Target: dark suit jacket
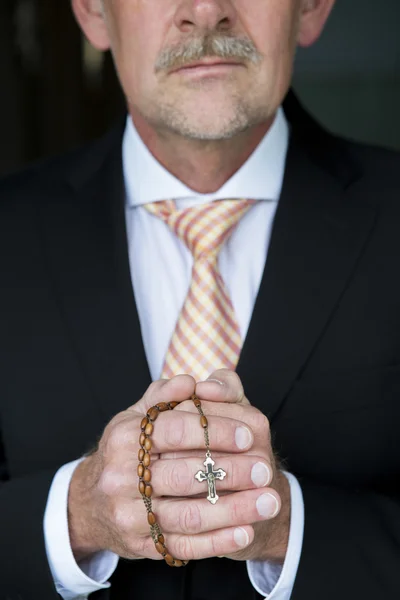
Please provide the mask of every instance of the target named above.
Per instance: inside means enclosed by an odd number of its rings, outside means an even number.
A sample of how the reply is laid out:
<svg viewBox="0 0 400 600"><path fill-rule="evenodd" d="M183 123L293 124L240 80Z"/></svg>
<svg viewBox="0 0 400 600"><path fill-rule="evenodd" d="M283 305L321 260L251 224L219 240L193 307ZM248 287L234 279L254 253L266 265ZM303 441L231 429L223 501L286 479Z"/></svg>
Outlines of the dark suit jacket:
<svg viewBox="0 0 400 600"><path fill-rule="evenodd" d="M400 420L400 157L395 153L351 143L327 133L303 111L291 94L283 105L292 127L284 185L276 216L266 267L238 369L250 401L270 418L275 449L300 481L305 501L304 546L292 597L296 600L394 599L400 597L398 574L400 562L400 446L398 432ZM130 278L124 219L124 195L121 162L122 123L101 140L67 156L50 161L0 182L0 419L1 426L0 549L0 598L12 600L58 600L46 560L42 522L50 484L57 469L91 449L112 417L137 401L150 382ZM189 563L185 569L171 569L163 562L122 560L112 578L112 588L92 595L99 600L122 600L159 597L165 600L238 600L258 598L247 577L245 564L218 558Z"/></svg>

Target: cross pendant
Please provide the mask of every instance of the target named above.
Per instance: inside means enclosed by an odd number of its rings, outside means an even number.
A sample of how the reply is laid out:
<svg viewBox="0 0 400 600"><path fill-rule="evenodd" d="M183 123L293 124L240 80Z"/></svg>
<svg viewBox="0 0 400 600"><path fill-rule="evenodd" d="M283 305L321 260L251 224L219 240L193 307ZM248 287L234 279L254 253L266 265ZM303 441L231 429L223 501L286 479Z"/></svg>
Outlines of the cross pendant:
<svg viewBox="0 0 400 600"><path fill-rule="evenodd" d="M218 469L214 472L213 467L216 462L212 460L211 455L207 452L206 459L203 464L204 464L206 468L205 472L199 470L194 477L200 482L207 481L208 485L208 494L207 498L211 504L215 504L219 498L216 492L215 481L216 479L223 480L227 473L222 469Z"/></svg>

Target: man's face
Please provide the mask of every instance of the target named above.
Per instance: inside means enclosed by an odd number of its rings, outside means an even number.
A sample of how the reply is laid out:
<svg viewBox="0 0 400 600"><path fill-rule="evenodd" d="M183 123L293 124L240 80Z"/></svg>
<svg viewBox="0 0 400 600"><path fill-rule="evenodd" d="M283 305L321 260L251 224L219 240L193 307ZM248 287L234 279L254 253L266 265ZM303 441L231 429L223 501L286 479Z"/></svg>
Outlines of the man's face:
<svg viewBox="0 0 400 600"><path fill-rule="evenodd" d="M194 139L220 139L227 138L269 119L281 102L290 83L301 10L305 0L103 0L107 33L119 76L132 116L145 120L160 133L170 131ZM237 64L181 70L175 69L206 59L233 61Z"/></svg>

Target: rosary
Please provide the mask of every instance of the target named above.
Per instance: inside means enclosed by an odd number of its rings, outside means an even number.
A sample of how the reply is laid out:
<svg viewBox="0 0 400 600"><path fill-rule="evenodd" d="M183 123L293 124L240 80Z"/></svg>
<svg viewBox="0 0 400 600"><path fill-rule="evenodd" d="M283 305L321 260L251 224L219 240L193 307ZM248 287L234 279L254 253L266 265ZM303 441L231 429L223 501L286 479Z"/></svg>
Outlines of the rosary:
<svg viewBox="0 0 400 600"><path fill-rule="evenodd" d="M161 554L168 565L178 567L185 566L189 561L180 560L172 557L165 544L165 539L157 522L156 517L152 510L152 503L151 498L153 489L150 483L151 479L151 472L149 468L151 460L150 453L152 445L151 437L154 427L154 423L160 412L164 412L168 410L173 410L180 402L173 401L168 403L162 402L157 404L148 410L141 423L141 430L139 442L140 446L138 455L139 463L137 471L139 478L139 483L138 487L146 506L148 522L150 526L151 535L157 551ZM205 445L207 450L206 455L206 460L204 461L205 471L200 470L193 476L200 482L207 482L208 486L208 494L207 499L210 503L215 504L219 498L216 492L215 480L223 480L227 473L222 469L213 470L215 463L211 457L209 444L208 425L208 421L202 410L200 401L194 393L190 399L193 401L200 415L200 423L204 430Z"/></svg>

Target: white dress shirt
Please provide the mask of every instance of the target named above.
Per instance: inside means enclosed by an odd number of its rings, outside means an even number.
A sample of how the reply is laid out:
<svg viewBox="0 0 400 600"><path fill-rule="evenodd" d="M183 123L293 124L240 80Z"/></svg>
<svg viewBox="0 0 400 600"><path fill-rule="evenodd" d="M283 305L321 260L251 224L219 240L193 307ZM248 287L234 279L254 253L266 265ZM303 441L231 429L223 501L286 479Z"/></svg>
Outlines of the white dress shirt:
<svg viewBox="0 0 400 600"><path fill-rule="evenodd" d="M143 343L152 379L159 379L165 355L180 311L189 288L193 261L191 253L162 220L152 215L141 206L146 203L173 198L179 208L226 198L250 198L259 200L245 215L221 250L218 258L220 271L231 297L243 340L246 336L266 261L273 221L282 186L289 136L289 127L281 107L272 126L253 153L241 167L217 192L210 194L199 194L190 189L163 167L154 157L141 139L132 122L128 116L123 142L123 166L126 194L126 219L132 282L141 328ZM119 558L111 552L101 552L77 564L72 553L68 534L67 503L69 482L81 458L61 467L56 474L51 486L44 518L44 532L48 559L58 593L66 600L85 600L89 593L111 586L108 580L116 568ZM289 600L294 583L301 554L304 524L304 507L301 489L295 477L284 471L290 485L292 510L288 550L283 566L261 561L247 561L247 569L251 583L258 592L269 600ZM159 297L163 297L163 308L160 312Z"/></svg>

